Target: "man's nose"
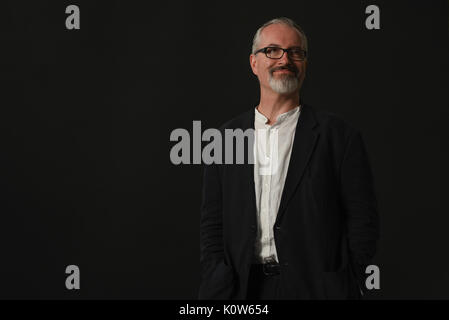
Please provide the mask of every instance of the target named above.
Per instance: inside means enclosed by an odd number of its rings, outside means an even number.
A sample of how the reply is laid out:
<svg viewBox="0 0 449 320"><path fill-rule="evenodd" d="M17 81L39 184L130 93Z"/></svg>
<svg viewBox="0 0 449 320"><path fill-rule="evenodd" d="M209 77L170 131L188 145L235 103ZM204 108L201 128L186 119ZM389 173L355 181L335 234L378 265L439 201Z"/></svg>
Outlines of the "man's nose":
<svg viewBox="0 0 449 320"><path fill-rule="evenodd" d="M284 52L283 56L279 59L279 63L285 66L286 65L290 64L291 61L288 55L288 52Z"/></svg>

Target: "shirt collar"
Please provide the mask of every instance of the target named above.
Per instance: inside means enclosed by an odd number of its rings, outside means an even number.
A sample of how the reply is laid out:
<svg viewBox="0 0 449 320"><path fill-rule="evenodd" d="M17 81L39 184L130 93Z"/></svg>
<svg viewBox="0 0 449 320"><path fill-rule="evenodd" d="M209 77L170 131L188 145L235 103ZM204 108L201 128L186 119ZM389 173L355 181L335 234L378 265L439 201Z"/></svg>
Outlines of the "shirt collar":
<svg viewBox="0 0 449 320"><path fill-rule="evenodd" d="M279 125L294 117L300 111L301 105L300 105L287 112L280 114L273 125ZM265 124L268 122L268 118L258 111L257 106L255 109L255 117L256 121L261 122L259 123Z"/></svg>

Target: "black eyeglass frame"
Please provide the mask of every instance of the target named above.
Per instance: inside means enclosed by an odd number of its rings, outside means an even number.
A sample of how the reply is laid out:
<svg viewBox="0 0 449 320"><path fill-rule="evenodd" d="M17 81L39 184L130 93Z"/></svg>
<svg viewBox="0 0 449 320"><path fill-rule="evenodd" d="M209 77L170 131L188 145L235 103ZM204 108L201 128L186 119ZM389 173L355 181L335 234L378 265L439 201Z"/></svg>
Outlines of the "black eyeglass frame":
<svg viewBox="0 0 449 320"><path fill-rule="evenodd" d="M269 47L265 47L258 50L253 54L256 54L262 52L266 55L266 57L270 59L274 59L278 60L282 58L286 52L288 56L288 57L296 61L304 61L307 57L307 51L300 49L303 52L304 58L300 59L295 59L291 57L290 53L292 49L298 49L298 47L287 48L287 49L275 46L267 46ZM282 55L278 58L269 57L267 53L268 48L269 49L279 49L283 51Z"/></svg>

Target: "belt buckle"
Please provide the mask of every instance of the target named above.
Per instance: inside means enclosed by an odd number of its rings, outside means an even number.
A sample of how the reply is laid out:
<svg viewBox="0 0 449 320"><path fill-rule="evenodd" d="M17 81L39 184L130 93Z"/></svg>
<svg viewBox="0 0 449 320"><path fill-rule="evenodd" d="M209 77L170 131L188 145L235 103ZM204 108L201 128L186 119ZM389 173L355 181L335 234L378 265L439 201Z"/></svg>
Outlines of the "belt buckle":
<svg viewBox="0 0 449 320"><path fill-rule="evenodd" d="M264 260L263 267L263 272L264 274L269 276L273 275L277 275L280 273L279 270L279 264L278 264L273 256L272 256L262 259Z"/></svg>

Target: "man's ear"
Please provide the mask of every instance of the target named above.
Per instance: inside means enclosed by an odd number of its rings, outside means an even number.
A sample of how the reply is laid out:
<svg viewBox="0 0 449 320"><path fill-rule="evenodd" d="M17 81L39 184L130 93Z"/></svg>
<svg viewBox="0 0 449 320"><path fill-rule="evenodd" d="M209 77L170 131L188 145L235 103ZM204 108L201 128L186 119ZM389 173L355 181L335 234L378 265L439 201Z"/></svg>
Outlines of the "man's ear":
<svg viewBox="0 0 449 320"><path fill-rule="evenodd" d="M256 62L256 56L254 54L250 54L250 64L252 71L255 75L257 75Z"/></svg>

